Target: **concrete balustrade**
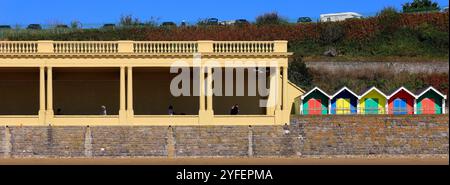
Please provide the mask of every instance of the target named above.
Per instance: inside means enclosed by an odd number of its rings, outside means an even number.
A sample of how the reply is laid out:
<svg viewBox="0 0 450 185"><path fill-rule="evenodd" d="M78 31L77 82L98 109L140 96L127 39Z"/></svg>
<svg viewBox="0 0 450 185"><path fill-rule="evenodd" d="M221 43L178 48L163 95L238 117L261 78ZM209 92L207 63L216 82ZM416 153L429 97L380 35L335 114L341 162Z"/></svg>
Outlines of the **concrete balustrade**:
<svg viewBox="0 0 450 185"><path fill-rule="evenodd" d="M190 41L132 41L128 40L112 41L62 41L40 40L38 41L0 41L0 53L5 54L38 54L42 53L49 54L88 54L111 53L133 53L137 54L170 53L194 53L198 52L213 53L264 53L287 52L287 41L214 41L210 40Z"/></svg>

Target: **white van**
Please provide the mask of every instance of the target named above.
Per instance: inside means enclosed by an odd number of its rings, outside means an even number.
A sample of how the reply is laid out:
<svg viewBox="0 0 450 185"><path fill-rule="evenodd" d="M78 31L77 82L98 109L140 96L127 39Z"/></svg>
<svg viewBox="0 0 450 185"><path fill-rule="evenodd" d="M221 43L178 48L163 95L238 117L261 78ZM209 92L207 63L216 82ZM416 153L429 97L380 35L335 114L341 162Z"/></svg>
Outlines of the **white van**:
<svg viewBox="0 0 450 185"><path fill-rule="evenodd" d="M362 15L354 12L342 12L344 13L339 13L321 14L320 17L320 21L323 22L331 22L342 21L351 18L362 18Z"/></svg>

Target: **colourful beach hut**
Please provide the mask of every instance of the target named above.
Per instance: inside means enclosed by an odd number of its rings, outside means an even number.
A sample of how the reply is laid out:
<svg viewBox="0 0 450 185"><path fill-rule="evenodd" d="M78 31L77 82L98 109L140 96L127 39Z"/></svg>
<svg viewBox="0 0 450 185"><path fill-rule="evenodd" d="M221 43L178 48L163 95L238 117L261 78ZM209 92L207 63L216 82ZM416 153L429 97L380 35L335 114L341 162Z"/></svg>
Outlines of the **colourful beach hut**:
<svg viewBox="0 0 450 185"><path fill-rule="evenodd" d="M446 95L443 94L438 91L434 88L430 86L430 87L427 88L418 92L416 96L416 113L419 114L444 114L445 112L445 105Z"/></svg>
<svg viewBox="0 0 450 185"><path fill-rule="evenodd" d="M387 96L382 92L375 87L371 87L358 97L358 108L359 114L385 114L386 112L387 100Z"/></svg>
<svg viewBox="0 0 450 185"><path fill-rule="evenodd" d="M357 112L357 107L358 95L351 91L351 90L344 86L344 87L339 90L334 94L331 97L331 104L330 113L333 114L356 114Z"/></svg>
<svg viewBox="0 0 450 185"><path fill-rule="evenodd" d="M317 87L316 87L311 90L305 94L301 96L302 104L300 107L300 111L302 114L311 115L319 115L328 114L330 97L326 92Z"/></svg>
<svg viewBox="0 0 450 185"><path fill-rule="evenodd" d="M415 99L416 99L414 94L404 87L402 86L391 93L388 97L388 113L391 114L414 114L415 104Z"/></svg>

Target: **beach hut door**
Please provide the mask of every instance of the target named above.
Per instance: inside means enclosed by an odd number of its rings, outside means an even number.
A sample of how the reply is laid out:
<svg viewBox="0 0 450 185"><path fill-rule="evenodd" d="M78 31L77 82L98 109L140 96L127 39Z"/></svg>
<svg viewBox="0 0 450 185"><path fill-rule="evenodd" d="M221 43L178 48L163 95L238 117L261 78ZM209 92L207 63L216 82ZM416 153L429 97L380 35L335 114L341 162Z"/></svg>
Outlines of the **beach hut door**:
<svg viewBox="0 0 450 185"><path fill-rule="evenodd" d="M393 103L394 103L394 107L393 114L407 114L407 110L406 101L405 99L404 99L399 98L395 99Z"/></svg>
<svg viewBox="0 0 450 185"><path fill-rule="evenodd" d="M366 114L378 114L378 99L376 98L367 98L365 101L365 110Z"/></svg>
<svg viewBox="0 0 450 185"><path fill-rule="evenodd" d="M422 101L422 110L423 114L435 114L436 109L435 108L435 100L432 98L424 98Z"/></svg>
<svg viewBox="0 0 450 185"><path fill-rule="evenodd" d="M344 98L340 98L338 99L337 100L337 108L336 113L339 114L349 114L350 112L350 99Z"/></svg>
<svg viewBox="0 0 450 185"><path fill-rule="evenodd" d="M322 112L322 108L321 99L317 99L311 98L308 102L309 114L318 115L316 114L321 114Z"/></svg>

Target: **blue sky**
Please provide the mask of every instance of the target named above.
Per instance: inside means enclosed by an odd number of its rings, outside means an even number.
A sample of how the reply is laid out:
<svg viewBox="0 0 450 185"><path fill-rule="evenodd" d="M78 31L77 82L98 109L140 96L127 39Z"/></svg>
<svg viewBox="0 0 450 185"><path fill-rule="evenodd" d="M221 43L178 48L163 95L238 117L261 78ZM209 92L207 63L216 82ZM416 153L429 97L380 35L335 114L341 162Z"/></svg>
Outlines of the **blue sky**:
<svg viewBox="0 0 450 185"><path fill-rule="evenodd" d="M183 20L194 23L201 18L214 17L224 20L229 20L243 18L250 20L254 20L256 16L266 12L270 12L275 11L292 21L301 16L308 16L314 18L318 18L319 14L326 13L350 11L358 12L364 15L372 15L384 7L389 6L394 6L401 10L401 4L413 0L311 0L309 1L303 0L199 0L0 0L0 24L23 25L34 23L46 24L61 23L69 24L72 20L79 20L84 24L99 24L118 21L121 15L125 15L130 14L143 20L148 20L152 17L160 22L167 21L181 22ZM448 1L444 0L434 0L442 6L448 6Z"/></svg>

